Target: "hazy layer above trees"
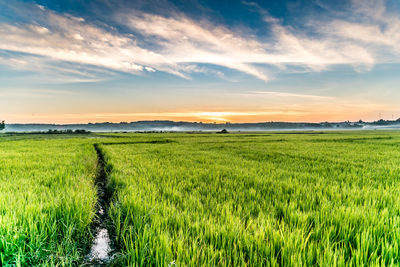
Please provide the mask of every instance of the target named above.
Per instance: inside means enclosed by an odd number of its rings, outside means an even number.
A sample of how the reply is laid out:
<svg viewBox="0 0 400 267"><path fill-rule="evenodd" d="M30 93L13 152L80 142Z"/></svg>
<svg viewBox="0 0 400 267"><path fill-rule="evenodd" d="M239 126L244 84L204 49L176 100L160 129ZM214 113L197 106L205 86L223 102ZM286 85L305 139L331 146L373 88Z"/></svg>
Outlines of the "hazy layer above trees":
<svg viewBox="0 0 400 267"><path fill-rule="evenodd" d="M31 132L38 131L59 130L59 131L83 129L84 130L97 132L104 131L220 131L224 129L231 131L257 131L280 130L312 130L335 129L349 129L392 128L400 128L400 120L392 121L379 120L374 122L333 122L311 123L270 122L256 123L225 123L221 124L217 123L185 122L161 121L143 121L131 122L111 123L107 122L103 123L75 124L6 124L5 132Z"/></svg>

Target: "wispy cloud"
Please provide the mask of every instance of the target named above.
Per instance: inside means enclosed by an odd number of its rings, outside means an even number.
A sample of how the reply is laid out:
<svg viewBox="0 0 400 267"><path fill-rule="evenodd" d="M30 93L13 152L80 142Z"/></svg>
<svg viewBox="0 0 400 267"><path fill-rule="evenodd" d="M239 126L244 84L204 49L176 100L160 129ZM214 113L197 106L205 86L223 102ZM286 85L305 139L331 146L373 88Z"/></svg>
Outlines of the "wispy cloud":
<svg viewBox="0 0 400 267"><path fill-rule="evenodd" d="M280 97L299 98L305 99L324 100L332 100L333 98L329 96L312 95L308 94L302 94L285 92L265 91L249 91L245 93L241 93L241 95L245 96L258 97L262 96L273 97Z"/></svg>
<svg viewBox="0 0 400 267"><path fill-rule="evenodd" d="M352 21L344 20L334 20L326 24L322 29L329 33L334 38L339 38L363 47L367 47L378 63L393 62L400 62L400 16L398 12L392 12L386 8L385 1L381 0L353 0L352 3L354 13L353 14L354 19Z"/></svg>
<svg viewBox="0 0 400 267"><path fill-rule="evenodd" d="M153 14L137 13L128 13L124 14L118 14L118 19L122 22L127 22L128 26L134 31L153 39L158 48L158 52L164 56L167 62L157 62L158 68L162 70L167 70L171 67L179 70L179 66L183 64L198 63L203 63L219 65L247 73L263 80L268 80L268 76L260 70L253 66L250 58L245 59L252 54L262 53L263 49L261 44L252 38L247 38L239 35L221 26L215 26L208 22L196 22L181 14L169 18Z"/></svg>
<svg viewBox="0 0 400 267"><path fill-rule="evenodd" d="M45 57L55 60L85 64L106 68L114 70L134 73L144 71L155 71L151 67L138 64L132 59L140 57L152 61L154 57L161 57L151 52L137 46L134 39L111 32L104 29L86 24L84 19L58 14L39 6L34 10L46 25L22 24L13 25L5 23L0 23L0 50L19 52ZM138 59L141 63L143 60Z"/></svg>
<svg viewBox="0 0 400 267"><path fill-rule="evenodd" d="M54 60L95 66L101 68L137 74L147 72L164 71L187 79L191 78L191 73L201 71L196 64L211 64L236 70L268 82L273 76L265 66L275 66L284 71L287 66L299 66L310 71L321 71L338 64L352 65L357 69L370 69L374 64L394 59L387 55L400 52L400 15L390 14L385 8L385 4L382 0L354 1L354 10L359 16L356 21L336 20L322 22L318 20L314 27L315 32L312 36L284 25L278 20L264 13L265 25L273 32L267 39L261 40L250 32L236 31L209 21L195 21L177 12L170 17L136 11L119 12L113 15L117 23L129 28L131 33L120 33L113 27L98 27L83 19L66 14L60 14L38 5L27 6L40 18L39 22L27 24L0 23L0 49L34 55ZM382 47L386 53L387 58L383 59ZM19 63L30 62L21 58ZM83 75L90 76L89 72Z"/></svg>
<svg viewBox="0 0 400 267"><path fill-rule="evenodd" d="M27 73L38 72L44 75L39 75L38 80L45 78L46 83L72 83L95 82L103 81L110 77L116 74L115 73L106 69L95 67L97 66L79 65L66 62L62 62L43 56L24 54L0 53L0 64L6 66L10 69L27 72Z"/></svg>
<svg viewBox="0 0 400 267"><path fill-rule="evenodd" d="M57 96L59 96L74 95L75 93L71 91L61 90L35 89L19 89L21 88L5 89L3 88L1 92L0 93L0 97L7 97L26 98L30 99L35 98L51 98Z"/></svg>

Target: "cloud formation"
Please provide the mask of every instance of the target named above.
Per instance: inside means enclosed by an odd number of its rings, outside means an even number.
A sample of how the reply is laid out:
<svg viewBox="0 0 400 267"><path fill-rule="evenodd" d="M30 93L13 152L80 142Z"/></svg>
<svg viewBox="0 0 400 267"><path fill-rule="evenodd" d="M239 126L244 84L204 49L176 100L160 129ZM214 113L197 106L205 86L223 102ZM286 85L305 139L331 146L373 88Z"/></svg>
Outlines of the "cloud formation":
<svg viewBox="0 0 400 267"><path fill-rule="evenodd" d="M0 49L5 50L46 57L56 60L86 64L97 66L119 71L129 72L133 72L143 71L145 66L139 65L132 60L132 55L139 55L150 60L158 56L150 51L141 48L136 45L134 40L127 37L115 34L100 28L85 23L84 19L60 15L48 10L43 10L43 7L37 7L37 11L41 16L47 25L36 25L32 24L12 25L4 23L0 23Z"/></svg>
<svg viewBox="0 0 400 267"><path fill-rule="evenodd" d="M399 13L390 12L386 7L384 0L353 0L352 4L354 12L353 16L358 20L356 21L334 20L327 24L325 30L330 33L331 37L339 38L355 44L362 47L366 47L371 53L378 63L386 63L392 61L399 62L400 50L400 18Z"/></svg>
<svg viewBox="0 0 400 267"><path fill-rule="evenodd" d="M242 94L240 95L247 96L258 97L262 96L273 97L277 97L281 98L283 97L296 98L305 99L324 100L332 100L333 98L329 96L312 95L308 94L289 93L285 92L265 91L250 91Z"/></svg>
<svg viewBox="0 0 400 267"><path fill-rule="evenodd" d="M23 58L13 59L8 63L4 63L8 58L0 59L1 64L15 64L32 61L34 54L34 59L41 62L48 60L69 62L117 71L137 74L146 72L150 74L157 71L167 72L188 79L196 72L207 72L199 64L209 64L224 67L244 73L265 81L271 80L272 74L267 70L271 65L283 71L290 66L300 67L309 71L322 71L334 65L351 65L358 69L369 70L375 63L383 63L399 59L400 47L400 15L388 13L382 0L353 0L353 13L359 15L352 21L336 19L329 21L315 21L313 28L314 32L313 36L284 25L278 20L264 13L265 26L272 34L262 40L248 31L236 31L209 21L196 21L183 14L177 13L170 17L130 10L114 14L115 22L129 29L132 33L121 33L111 26L97 26L83 19L66 14L60 14L38 5L29 7L41 20L30 23L0 23L0 50L24 53L29 60Z"/></svg>

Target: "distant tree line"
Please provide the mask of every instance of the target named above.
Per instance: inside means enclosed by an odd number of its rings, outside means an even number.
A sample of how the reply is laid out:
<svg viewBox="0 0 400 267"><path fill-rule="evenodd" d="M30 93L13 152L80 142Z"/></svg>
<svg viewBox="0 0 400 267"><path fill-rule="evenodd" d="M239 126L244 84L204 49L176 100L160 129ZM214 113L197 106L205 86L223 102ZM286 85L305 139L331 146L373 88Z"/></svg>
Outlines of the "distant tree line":
<svg viewBox="0 0 400 267"><path fill-rule="evenodd" d="M5 128L5 121L4 120L0 122L0 130L6 129Z"/></svg>
<svg viewBox="0 0 400 267"><path fill-rule="evenodd" d="M50 129L46 132L43 133L48 134L88 134L92 132L83 129L79 129L73 130L69 129L65 130L54 130Z"/></svg>

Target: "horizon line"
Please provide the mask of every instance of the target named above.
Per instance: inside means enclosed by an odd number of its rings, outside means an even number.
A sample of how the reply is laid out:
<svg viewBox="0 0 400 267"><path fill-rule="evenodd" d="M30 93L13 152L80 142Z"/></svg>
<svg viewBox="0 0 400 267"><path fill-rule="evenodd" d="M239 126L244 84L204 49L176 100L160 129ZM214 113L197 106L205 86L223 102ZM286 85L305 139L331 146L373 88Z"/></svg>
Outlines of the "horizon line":
<svg viewBox="0 0 400 267"><path fill-rule="evenodd" d="M249 124L272 123L288 123L299 124L306 123L311 124L332 123L330 124L339 123L370 123L382 121L389 122L394 122L398 121L400 124L400 118L396 119L389 120L382 119L371 121L359 120L353 121L355 120L331 121L321 121L317 122L307 121L272 121L274 120L269 121L247 122L237 122L221 121L217 122L217 121L213 122L193 121L185 121L179 120L181 121L167 120L142 120L132 121L126 122L128 121L112 122L108 121L98 122L94 122L78 123L80 122L72 123L57 123L49 122L45 123L41 122L25 122L27 123L15 122L9 123L5 122L5 125L57 125L61 126L76 125L104 124L127 124L143 122L164 122L183 123L206 124L218 124L222 125L237 124Z"/></svg>

